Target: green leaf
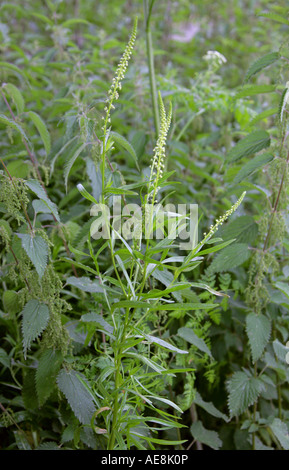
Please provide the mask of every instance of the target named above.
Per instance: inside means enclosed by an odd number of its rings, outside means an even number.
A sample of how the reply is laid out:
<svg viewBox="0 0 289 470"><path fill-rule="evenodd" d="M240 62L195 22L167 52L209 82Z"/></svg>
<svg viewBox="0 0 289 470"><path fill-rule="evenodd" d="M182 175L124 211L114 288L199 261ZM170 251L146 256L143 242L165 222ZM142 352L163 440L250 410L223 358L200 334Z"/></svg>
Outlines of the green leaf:
<svg viewBox="0 0 289 470"><path fill-rule="evenodd" d="M77 278L73 276L71 276L66 280L66 284L71 285L78 288L83 291L86 292L94 293L99 292L103 293L105 291L104 290L100 285L98 281L93 281L87 277L81 277Z"/></svg>
<svg viewBox="0 0 289 470"><path fill-rule="evenodd" d="M228 240L235 239L237 243L251 243L255 242L258 235L258 226L252 216L248 216L240 216L233 220L228 224L221 227L218 231L218 235L224 240Z"/></svg>
<svg viewBox="0 0 289 470"><path fill-rule="evenodd" d="M273 52L265 55L260 58L253 63L249 68L245 76L244 81L245 82L246 82L254 75L263 69L267 67L277 61L280 57L279 53L277 52Z"/></svg>
<svg viewBox="0 0 289 470"><path fill-rule="evenodd" d="M289 299L289 288L288 284L280 281L278 281L274 283L274 286L278 289Z"/></svg>
<svg viewBox="0 0 289 470"><path fill-rule="evenodd" d="M202 303L172 303L156 305L150 304L145 302L137 301L121 301L115 302L112 306L113 312L117 308L142 308L152 310L161 310L159 311L168 310L188 310L186 311L203 309L208 310L216 307L216 304Z"/></svg>
<svg viewBox="0 0 289 470"><path fill-rule="evenodd" d="M275 157L271 154L266 152L255 156L255 157L247 162L241 169L234 179L234 183L236 184L242 181L250 175L255 171L260 168L272 161Z"/></svg>
<svg viewBox="0 0 289 470"><path fill-rule="evenodd" d="M185 327L182 327L178 329L178 336L179 336L186 341L191 344L197 347L198 349L212 357L211 351L210 350L203 339L196 335L193 329Z"/></svg>
<svg viewBox="0 0 289 470"><path fill-rule="evenodd" d="M278 107L274 107L276 108L267 109L262 112L258 114L249 122L248 127L252 127L254 126L261 121L266 118L274 115L278 113Z"/></svg>
<svg viewBox="0 0 289 470"><path fill-rule="evenodd" d="M257 400L262 390L263 386L262 382L258 379L250 375L248 375L244 372L238 371L233 374L232 378L228 381L229 401L228 401L230 413L233 417L241 414L249 407L254 404Z"/></svg>
<svg viewBox="0 0 289 470"><path fill-rule="evenodd" d="M236 93L235 99L237 99L249 96L253 96L264 93L273 92L275 91L275 85L265 85L261 84L263 85L250 85L246 86Z"/></svg>
<svg viewBox="0 0 289 470"><path fill-rule="evenodd" d="M265 316L261 314L250 313L246 318L246 330L249 340L252 357L254 363L261 357L266 346L269 340L271 332L271 321Z"/></svg>
<svg viewBox="0 0 289 470"><path fill-rule="evenodd" d="M234 162L244 157L253 155L261 150L270 146L270 135L266 131L262 130L254 131L241 140L228 152L227 157L227 162Z"/></svg>
<svg viewBox="0 0 289 470"><path fill-rule="evenodd" d="M8 313L14 315L12 314L18 313L21 309L20 304L21 306L21 304L18 293L14 291L10 290L6 290L3 294L2 299L4 310Z"/></svg>
<svg viewBox="0 0 289 470"><path fill-rule="evenodd" d="M37 180L31 179L24 182L29 187L29 189L37 195L39 199L40 199L46 204L50 211L54 216L57 221L60 222L58 211L56 204L51 201L48 197L45 190Z"/></svg>
<svg viewBox="0 0 289 470"><path fill-rule="evenodd" d="M151 343L154 343L166 349L182 354L188 354L188 351L184 351L165 341L160 338L158 338L154 336L152 336L143 332L139 332Z"/></svg>
<svg viewBox="0 0 289 470"><path fill-rule="evenodd" d="M192 435L195 440L215 450L219 450L219 449L222 445L223 444L217 432L205 429L201 421L195 421L191 426L190 430Z"/></svg>
<svg viewBox="0 0 289 470"><path fill-rule="evenodd" d="M11 119L8 119L5 115L1 114L0 115L0 123L4 124L9 127L15 130L21 134L24 139L28 142L28 138L25 133L23 129L18 123Z"/></svg>
<svg viewBox="0 0 289 470"><path fill-rule="evenodd" d="M46 349L42 354L39 359L35 377L37 394L40 406L42 406L49 397L53 390L56 383L56 377L58 373L62 363L63 359L62 353L60 351L52 349Z"/></svg>
<svg viewBox="0 0 289 470"><path fill-rule="evenodd" d="M5 86L3 86L4 89L12 99L17 109L17 113L20 114L24 111L25 104L24 101L23 97L20 91L16 86L11 83L6 83Z"/></svg>
<svg viewBox="0 0 289 470"><path fill-rule="evenodd" d="M133 158L139 170L138 160L137 162L137 156L135 151L131 144L122 136L116 132L112 131L110 133L116 145L121 147L125 149Z"/></svg>
<svg viewBox="0 0 289 470"><path fill-rule="evenodd" d="M49 309L47 305L42 303L35 299L31 299L25 306L22 312L22 327L23 341L24 357L26 358L27 351L30 347L31 343L39 336L46 327L48 323L50 315Z"/></svg>
<svg viewBox="0 0 289 470"><path fill-rule="evenodd" d="M270 426L270 428L284 450L289 450L289 434L287 425L282 421L278 418L275 418Z"/></svg>
<svg viewBox="0 0 289 470"><path fill-rule="evenodd" d="M51 148L51 138L47 128L41 117L36 113L33 111L29 111L28 114L39 133L43 142L46 152L47 156L50 152Z"/></svg>
<svg viewBox="0 0 289 470"><path fill-rule="evenodd" d="M287 362L286 360L286 356L288 353L288 348L284 345L277 339L273 341L273 347L275 354L279 361L283 362L283 363Z"/></svg>
<svg viewBox="0 0 289 470"><path fill-rule="evenodd" d="M84 376L81 374L73 370L67 370L62 368L57 376L57 384L60 390L65 396L75 415L82 424L90 424L96 409L92 396L88 388L87 389L88 385ZM85 383L87 387L83 384Z"/></svg>
<svg viewBox="0 0 289 470"><path fill-rule="evenodd" d="M86 322L94 322L98 324L106 331L111 334L113 334L114 328L100 315L94 312L90 312L83 315L82 314L81 321Z"/></svg>
<svg viewBox="0 0 289 470"><path fill-rule="evenodd" d="M21 239L21 243L23 248L27 254L34 266L40 278L43 276L47 265L49 252L47 242L40 236L32 236L27 234L15 233Z"/></svg>
<svg viewBox="0 0 289 470"><path fill-rule="evenodd" d="M69 174L73 165L79 156L87 146L87 143L84 143L72 154L65 163L64 168L64 173L65 185L67 191L68 180Z"/></svg>
<svg viewBox="0 0 289 470"><path fill-rule="evenodd" d="M215 407L213 403L204 401L198 391L196 394L194 401L195 404L200 407L207 411L209 414L217 418L221 418L228 423L229 419L225 414L221 412Z"/></svg>
<svg viewBox="0 0 289 470"><path fill-rule="evenodd" d="M208 269L210 275L216 272L221 272L228 271L236 267L241 265L249 259L251 253L246 243L234 243L234 244L223 249L221 253L216 256L211 264Z"/></svg>
<svg viewBox="0 0 289 470"><path fill-rule="evenodd" d="M7 168L11 176L14 176L18 178L26 178L31 167L30 165L26 163L22 160L14 160L7 165Z"/></svg>
<svg viewBox="0 0 289 470"><path fill-rule="evenodd" d="M270 19L271 20L276 21L276 22L284 24L288 26L289 24L289 23L288 19L276 13L272 12L267 12L269 13L260 13L259 16Z"/></svg>

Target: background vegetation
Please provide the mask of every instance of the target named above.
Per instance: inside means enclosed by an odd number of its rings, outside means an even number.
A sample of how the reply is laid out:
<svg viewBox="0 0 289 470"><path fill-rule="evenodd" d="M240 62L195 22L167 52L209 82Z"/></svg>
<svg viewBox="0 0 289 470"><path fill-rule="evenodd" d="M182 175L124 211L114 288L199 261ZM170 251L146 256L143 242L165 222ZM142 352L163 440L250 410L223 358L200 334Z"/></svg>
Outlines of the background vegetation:
<svg viewBox="0 0 289 470"><path fill-rule="evenodd" d="M289 374L286 344L289 338L288 137L289 58L288 47L288 6L286 1L246 0L191 2L187 0L153 1L33 0L0 3L0 136L1 142L0 197L1 277L0 334L0 449L216 449L233 450L289 449ZM150 194L160 202L199 204L199 246L186 256L169 240L129 243L115 236L106 241L90 238L91 206L119 194L123 201L145 204ZM163 173L153 172L151 167L158 137L166 146ZM127 50L128 66L121 60L137 17L138 23L135 42L133 33ZM112 88L121 81L123 87Z"/></svg>

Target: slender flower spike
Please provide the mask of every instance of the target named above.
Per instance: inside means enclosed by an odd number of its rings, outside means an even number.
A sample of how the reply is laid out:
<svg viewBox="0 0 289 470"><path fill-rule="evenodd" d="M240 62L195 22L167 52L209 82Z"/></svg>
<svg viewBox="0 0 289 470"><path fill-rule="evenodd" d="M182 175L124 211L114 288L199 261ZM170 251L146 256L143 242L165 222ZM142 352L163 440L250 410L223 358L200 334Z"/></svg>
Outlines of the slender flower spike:
<svg viewBox="0 0 289 470"><path fill-rule="evenodd" d="M162 176L165 165L165 149L167 137L171 121L172 115L172 106L170 102L170 108L167 117L165 108L160 94L159 92L160 113L161 121L160 125L159 136L155 147L151 165L150 179L149 183L148 194L148 202L150 198L154 203L154 200L159 188L158 185L159 181Z"/></svg>
<svg viewBox="0 0 289 470"><path fill-rule="evenodd" d="M137 28L137 21L138 23L137 16L134 21L134 24L130 38L128 43L117 67L115 75L112 81L112 84L108 92L108 96L104 110L105 111L104 124L102 128L105 134L107 130L107 124L110 123L110 114L114 107L113 102L117 100L119 96L118 90L121 90L121 81L124 79L126 70L127 70L129 60L132 54L136 38Z"/></svg>
<svg viewBox="0 0 289 470"><path fill-rule="evenodd" d="M228 210L220 217L216 220L215 225L211 225L210 228L209 232L206 234L204 234L204 238L202 242L203 244L210 238L211 238L214 233L218 230L219 226L223 224L230 216L231 214L235 212L242 202L246 194L245 190L240 197L232 207Z"/></svg>

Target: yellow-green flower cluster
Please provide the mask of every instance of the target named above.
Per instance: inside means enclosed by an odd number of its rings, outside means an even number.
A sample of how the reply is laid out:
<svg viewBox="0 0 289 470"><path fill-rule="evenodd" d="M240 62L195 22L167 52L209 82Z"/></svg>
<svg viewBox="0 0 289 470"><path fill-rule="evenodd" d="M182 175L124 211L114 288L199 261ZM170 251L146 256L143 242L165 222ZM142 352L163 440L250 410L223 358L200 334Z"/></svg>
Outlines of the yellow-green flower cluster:
<svg viewBox="0 0 289 470"><path fill-rule="evenodd" d="M234 205L227 211L216 221L215 225L211 225L208 234L204 232L204 242L210 238L211 238L221 225L229 218L232 213L236 211L239 206L242 202L245 196L246 192L245 190L240 197Z"/></svg>
<svg viewBox="0 0 289 470"><path fill-rule="evenodd" d="M165 165L165 149L167 137L171 121L172 115L172 107L170 102L170 108L167 117L163 101L159 92L160 112L161 121L160 125L159 136L155 147L151 165L150 179L148 193L148 199L154 199L155 196L159 189L158 185L159 179L163 176L163 172Z"/></svg>
<svg viewBox="0 0 289 470"><path fill-rule="evenodd" d="M136 38L137 28L137 18L135 18L133 29L128 43L123 54L119 63L116 71L115 76L112 81L112 84L108 92L108 96L104 110L106 114L102 119L104 120L104 124L102 130L106 133L108 123L111 123L110 117L110 113L115 107L113 103L120 97L118 91L121 90L121 82L124 78L128 66L128 62L131 57L133 50Z"/></svg>

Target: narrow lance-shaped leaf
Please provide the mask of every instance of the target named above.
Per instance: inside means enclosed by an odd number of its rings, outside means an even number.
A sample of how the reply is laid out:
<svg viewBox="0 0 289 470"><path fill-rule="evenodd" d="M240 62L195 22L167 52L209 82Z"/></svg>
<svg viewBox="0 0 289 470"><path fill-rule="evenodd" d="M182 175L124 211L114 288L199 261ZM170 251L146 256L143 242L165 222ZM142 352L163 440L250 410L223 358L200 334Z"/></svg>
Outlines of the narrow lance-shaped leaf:
<svg viewBox="0 0 289 470"><path fill-rule="evenodd" d="M47 155L50 153L51 147L51 138L48 130L45 123L44 123L42 119L38 114L33 111L29 111L28 114L33 123L37 129L40 135L44 145Z"/></svg>

